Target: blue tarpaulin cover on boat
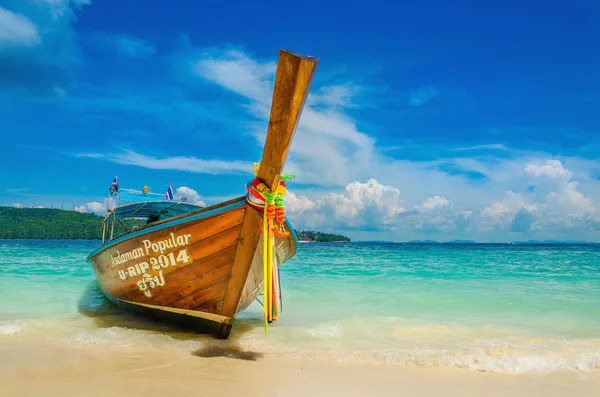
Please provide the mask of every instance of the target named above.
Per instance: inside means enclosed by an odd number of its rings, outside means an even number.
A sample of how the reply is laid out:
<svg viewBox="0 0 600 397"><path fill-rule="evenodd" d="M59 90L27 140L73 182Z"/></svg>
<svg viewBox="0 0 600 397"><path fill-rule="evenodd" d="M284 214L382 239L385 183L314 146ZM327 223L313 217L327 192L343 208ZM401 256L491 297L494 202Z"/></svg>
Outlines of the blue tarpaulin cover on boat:
<svg viewBox="0 0 600 397"><path fill-rule="evenodd" d="M119 193L117 200L127 202L146 202L167 201L165 195L151 194L145 195L141 194L129 193L131 194L123 193ZM179 200L171 201L172 202L176 202Z"/></svg>
<svg viewBox="0 0 600 397"><path fill-rule="evenodd" d="M147 218L154 215L160 214L160 220L173 217L195 211L204 207L179 201L165 200L163 201L159 201L137 202L120 206L115 208L116 219L129 218Z"/></svg>

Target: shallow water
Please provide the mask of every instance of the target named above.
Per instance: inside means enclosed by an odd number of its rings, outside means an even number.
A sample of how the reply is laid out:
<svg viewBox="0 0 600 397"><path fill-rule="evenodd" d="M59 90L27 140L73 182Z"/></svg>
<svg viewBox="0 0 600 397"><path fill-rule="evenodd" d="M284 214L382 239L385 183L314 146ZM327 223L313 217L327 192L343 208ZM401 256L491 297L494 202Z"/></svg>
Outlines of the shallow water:
<svg viewBox="0 0 600 397"><path fill-rule="evenodd" d="M600 247L592 245L437 245L360 243L340 244L300 244L297 255L282 267L283 314L264 334L261 306L257 302L239 316L229 340L221 341L177 330L125 314L106 301L95 282L92 270L84 258L100 244L95 241L0 241L0 334L24 338L42 338L82 344L121 346L150 346L178 352L209 356L217 354L244 357L306 359L312 360L434 367L457 367L471 370L518 373L568 369L586 372L600 367Z"/></svg>

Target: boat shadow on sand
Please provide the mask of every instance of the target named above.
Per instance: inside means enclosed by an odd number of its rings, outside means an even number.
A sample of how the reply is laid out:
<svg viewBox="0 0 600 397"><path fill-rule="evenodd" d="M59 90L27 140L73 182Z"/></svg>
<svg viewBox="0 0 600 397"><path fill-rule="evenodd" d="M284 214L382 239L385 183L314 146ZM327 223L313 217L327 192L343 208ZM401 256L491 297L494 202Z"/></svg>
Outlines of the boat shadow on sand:
<svg viewBox="0 0 600 397"><path fill-rule="evenodd" d="M202 348L189 352L194 356L205 358L223 357L251 361L255 361L263 357L263 353L246 350L240 345L240 339L247 333L261 326L262 319L246 318L237 319L234 327L228 339L224 340L215 339L207 335L196 332L187 328L156 321L142 316L129 313L117 307L107 300L96 282L89 282L78 302L78 312L82 315L92 319L99 329L115 327L145 331L155 334L162 334L181 341L196 341L202 344Z"/></svg>

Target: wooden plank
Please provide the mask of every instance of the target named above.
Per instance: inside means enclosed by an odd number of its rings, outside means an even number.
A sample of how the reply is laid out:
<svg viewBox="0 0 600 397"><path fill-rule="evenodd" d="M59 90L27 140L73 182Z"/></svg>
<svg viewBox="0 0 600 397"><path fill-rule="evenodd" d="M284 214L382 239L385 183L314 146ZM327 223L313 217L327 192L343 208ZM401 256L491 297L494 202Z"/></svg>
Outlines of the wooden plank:
<svg viewBox="0 0 600 397"><path fill-rule="evenodd" d="M235 256L236 246L231 246L213 256L203 264L195 267L197 274L192 274L192 277L186 281L180 281L175 283L171 283L174 287L164 291L161 297L161 305L169 305L176 301L193 294L216 283L229 279L233 262ZM178 276L178 274L173 275Z"/></svg>
<svg viewBox="0 0 600 397"><path fill-rule="evenodd" d="M164 290L164 294L165 304L168 300L167 297L171 290L182 297L188 295L185 288L188 288L188 283L193 283L197 279L201 279L206 278L208 274L216 269L226 265L231 265L234 259L237 246L237 244L228 247L218 252L194 262L193 266L188 266L176 272L170 273L165 282L172 287Z"/></svg>
<svg viewBox="0 0 600 397"><path fill-rule="evenodd" d="M316 58L295 54L281 49L279 54L268 129L262 157L257 176L268 186L273 190L277 187L284 164L301 114L318 61Z"/></svg>
<svg viewBox="0 0 600 397"><path fill-rule="evenodd" d="M207 303L219 299L223 299L227 287L228 281L227 279L223 279L218 282L207 287L175 302L171 306L181 308L193 308L193 310L198 310L197 308L204 306ZM213 314L219 314L218 312Z"/></svg>
<svg viewBox="0 0 600 397"><path fill-rule="evenodd" d="M221 314L228 317L233 317L235 313L251 266L252 260L260 238L259 227L262 222L262 215L252 208L248 208L244 220L233 266L227 289L227 293L225 297Z"/></svg>
<svg viewBox="0 0 600 397"><path fill-rule="evenodd" d="M223 300L224 299L217 299L205 303L199 306L194 308L194 310L211 313L218 313L222 310Z"/></svg>
<svg viewBox="0 0 600 397"><path fill-rule="evenodd" d="M244 212L244 208L236 208L236 209L225 212L214 217L207 218L207 220L193 224L194 232L191 239L192 243L211 237L241 224L243 220Z"/></svg>

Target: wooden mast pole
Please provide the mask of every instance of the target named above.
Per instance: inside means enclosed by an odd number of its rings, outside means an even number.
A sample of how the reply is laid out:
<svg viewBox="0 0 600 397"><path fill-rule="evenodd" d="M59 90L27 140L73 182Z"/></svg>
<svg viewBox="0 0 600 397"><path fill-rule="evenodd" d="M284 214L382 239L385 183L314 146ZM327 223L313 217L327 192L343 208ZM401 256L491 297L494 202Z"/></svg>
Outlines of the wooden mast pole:
<svg viewBox="0 0 600 397"><path fill-rule="evenodd" d="M273 191L277 188L279 181L308 92L318 62L318 58L293 53L280 49L278 60L267 135L257 176L262 181ZM252 209L246 209L241 234L226 295L223 302L222 315L232 318L235 314L244 285L246 281L259 240L262 216L259 212ZM231 324L224 324L221 337L227 337L231 328Z"/></svg>
<svg viewBox="0 0 600 397"><path fill-rule="evenodd" d="M314 73L318 62L317 58L294 54L280 49L273 95L268 130L261 160L257 176L273 191L277 188L279 181L297 125L299 121Z"/></svg>

